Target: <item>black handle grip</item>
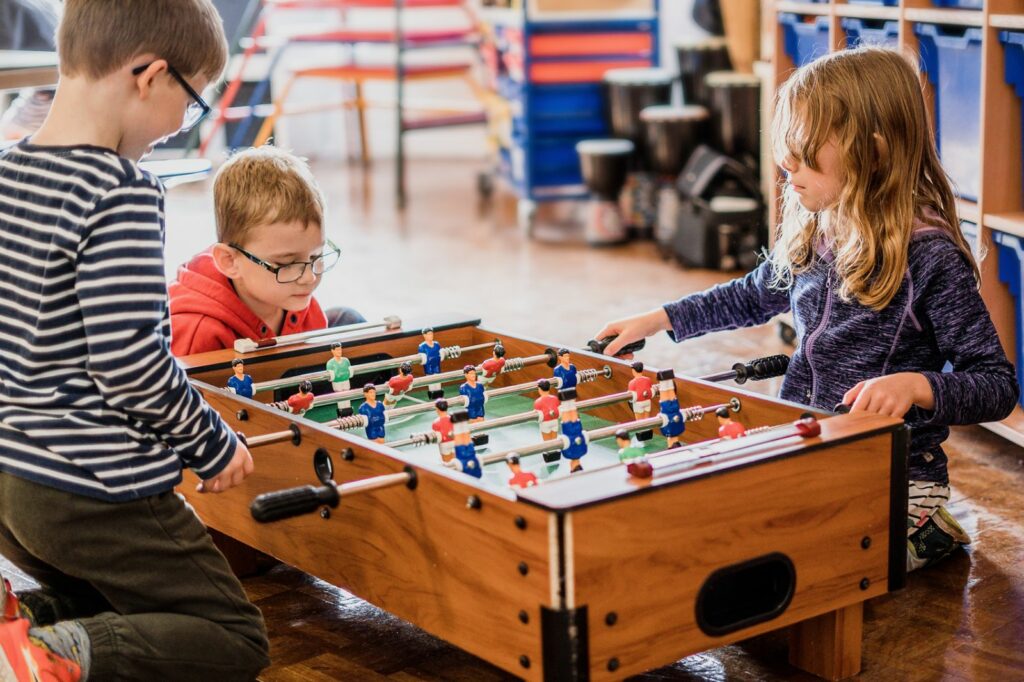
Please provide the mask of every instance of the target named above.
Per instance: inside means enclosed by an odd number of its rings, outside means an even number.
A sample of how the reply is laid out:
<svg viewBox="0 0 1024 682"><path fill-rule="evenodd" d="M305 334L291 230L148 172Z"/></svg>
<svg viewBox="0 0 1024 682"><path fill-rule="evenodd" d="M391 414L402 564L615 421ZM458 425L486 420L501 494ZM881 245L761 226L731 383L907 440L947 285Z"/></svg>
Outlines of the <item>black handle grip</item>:
<svg viewBox="0 0 1024 682"><path fill-rule="evenodd" d="M599 340L589 340L586 347L591 351L597 354L603 354L608 345L617 338L617 335L612 335ZM625 346L616 353L616 357L627 354L635 353L643 349L646 344L645 339L641 339Z"/></svg>
<svg viewBox="0 0 1024 682"><path fill-rule="evenodd" d="M336 507L341 499L334 485L315 487L310 485L261 494L254 499L250 507L251 514L255 520L261 523L267 523L315 511L322 505Z"/></svg>
<svg viewBox="0 0 1024 682"><path fill-rule="evenodd" d="M837 414L848 414L851 410L851 406L844 403L838 403L834 408L834 412Z"/></svg>
<svg viewBox="0 0 1024 682"><path fill-rule="evenodd" d="M761 380L784 375L788 367L790 360L788 356L779 354L756 359L746 363L738 363L733 366L736 376L734 380L737 384L742 384L749 380Z"/></svg>

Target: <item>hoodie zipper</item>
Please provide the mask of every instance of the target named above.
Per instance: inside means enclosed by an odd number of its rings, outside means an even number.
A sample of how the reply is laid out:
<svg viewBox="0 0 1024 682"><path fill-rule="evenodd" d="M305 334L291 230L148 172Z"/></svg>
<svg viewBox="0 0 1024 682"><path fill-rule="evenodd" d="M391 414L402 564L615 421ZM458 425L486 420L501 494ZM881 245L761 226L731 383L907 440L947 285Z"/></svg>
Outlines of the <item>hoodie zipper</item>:
<svg viewBox="0 0 1024 682"><path fill-rule="evenodd" d="M811 334L807 336L807 340L805 344L805 351L811 376L811 388L807 398L807 403L813 406L816 393L816 377L813 364L813 346L818 337L823 333L830 317L832 306L832 298L833 280L830 272L826 272L827 281L825 307L818 325Z"/></svg>

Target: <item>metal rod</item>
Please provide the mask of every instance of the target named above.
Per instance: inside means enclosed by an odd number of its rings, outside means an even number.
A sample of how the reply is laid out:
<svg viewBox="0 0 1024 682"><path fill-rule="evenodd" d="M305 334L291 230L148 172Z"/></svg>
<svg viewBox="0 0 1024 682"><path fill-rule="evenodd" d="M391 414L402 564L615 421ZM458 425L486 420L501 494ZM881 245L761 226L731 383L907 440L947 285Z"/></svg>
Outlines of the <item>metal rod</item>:
<svg viewBox="0 0 1024 682"><path fill-rule="evenodd" d="M410 386L409 390L433 384L441 384L464 378L463 370L454 370L448 372L418 377L414 379ZM316 397L312 403L312 407L336 403L361 397L363 393L362 387L341 392L324 394ZM548 361L549 355L540 355L524 358L511 358L503 369L502 373L516 371L525 367ZM381 384L375 387L379 393L387 389L386 384ZM511 370L508 365L514 361L516 364Z"/></svg>
<svg viewBox="0 0 1024 682"><path fill-rule="evenodd" d="M245 438L246 447L251 450L256 448L281 442L289 441L293 439L294 435L292 431L285 430L285 431L274 432Z"/></svg>
<svg viewBox="0 0 1024 682"><path fill-rule="evenodd" d="M367 322L304 332L254 341L247 338L237 339L234 344L234 351L241 353L247 353L266 348L279 347L298 344L317 337L346 334L357 331L362 331L379 328L396 329L401 326L401 320L396 316L386 316L382 322Z"/></svg>
<svg viewBox="0 0 1024 682"><path fill-rule="evenodd" d="M337 485L337 491L342 498L383 488L401 485L407 485L413 476L408 472L399 472L401 473L388 474L370 478Z"/></svg>
<svg viewBox="0 0 1024 682"><path fill-rule="evenodd" d="M418 353L406 356L359 364L352 364L351 369L352 376L396 368L407 362L411 364L421 364L423 360L422 355ZM258 392L288 387L297 386L303 381L316 381L329 380L333 374L327 371L311 373L262 382L254 383L253 388L254 392ZM442 353L447 352L447 357L456 358L466 352L492 347L499 342L491 342L467 347L451 346L442 349ZM362 389L357 389L354 398L362 394ZM456 376L463 376L460 369ZM429 375L435 378L442 375ZM324 403L313 403L315 405Z"/></svg>

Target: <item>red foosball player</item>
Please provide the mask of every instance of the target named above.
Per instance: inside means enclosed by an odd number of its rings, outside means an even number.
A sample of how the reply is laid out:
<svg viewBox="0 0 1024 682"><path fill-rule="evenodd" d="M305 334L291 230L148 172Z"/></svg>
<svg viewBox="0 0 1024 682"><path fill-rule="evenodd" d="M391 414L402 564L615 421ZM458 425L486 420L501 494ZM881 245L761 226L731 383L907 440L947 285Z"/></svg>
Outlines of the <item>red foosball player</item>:
<svg viewBox="0 0 1024 682"><path fill-rule="evenodd" d="M492 357L480 364L481 371L479 379L482 384L486 387L490 385L493 381L501 372L506 362L505 357L506 352L504 348L501 344L496 344L492 350Z"/></svg>
<svg viewBox="0 0 1024 682"><path fill-rule="evenodd" d="M506 462L513 475L508 482L510 487L526 488L537 485L537 478L533 473L523 472L521 468L519 455L511 454L507 457Z"/></svg>
<svg viewBox="0 0 1024 682"><path fill-rule="evenodd" d="M744 426L731 418L729 408L722 407L716 410L716 415L719 425L718 436L723 439L735 439L746 435L746 430Z"/></svg>
<svg viewBox="0 0 1024 682"><path fill-rule="evenodd" d="M534 408L539 414L541 436L543 440L552 440L558 437L558 421L560 400L552 392L551 382L546 379L542 379L537 382L539 396L534 402Z"/></svg>
<svg viewBox="0 0 1024 682"><path fill-rule="evenodd" d="M389 379L387 383L388 391L383 398L383 402L385 409L389 410L394 407L410 388L414 380L411 363L405 362L399 368L399 373Z"/></svg>
<svg viewBox="0 0 1024 682"><path fill-rule="evenodd" d="M288 398L287 403L290 409L293 414L303 414L311 407L315 397L312 391L312 385L310 381L306 380L300 383L298 387L298 393L294 394Z"/></svg>
<svg viewBox="0 0 1024 682"><path fill-rule="evenodd" d="M635 362L631 365L633 377L628 384L628 391L632 393L632 406L635 418L637 420L649 418L651 413L651 402L653 394L652 386L653 384L652 380L643 374L645 365L641 362Z"/></svg>
<svg viewBox="0 0 1024 682"><path fill-rule="evenodd" d="M448 402L444 399L440 399L435 402L435 408L437 417L433 422L431 426L432 430L438 433L440 438L439 446L442 462L447 466L454 467L454 439L452 422L448 414Z"/></svg>

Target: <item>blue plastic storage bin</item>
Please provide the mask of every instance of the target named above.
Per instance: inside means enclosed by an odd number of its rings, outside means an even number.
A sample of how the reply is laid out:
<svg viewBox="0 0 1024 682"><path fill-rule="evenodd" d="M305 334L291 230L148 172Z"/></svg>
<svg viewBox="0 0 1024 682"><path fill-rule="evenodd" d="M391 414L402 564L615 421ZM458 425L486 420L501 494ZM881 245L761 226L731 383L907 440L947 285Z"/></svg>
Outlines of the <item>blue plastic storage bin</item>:
<svg viewBox="0 0 1024 682"><path fill-rule="evenodd" d="M583 139L588 139L587 135L559 136L547 136L531 135L529 141L529 160L527 161L527 140L517 132L513 132L513 146L511 152L512 177L514 181L532 187L544 187L574 185L581 185L583 181L576 147L576 143Z"/></svg>
<svg viewBox="0 0 1024 682"><path fill-rule="evenodd" d="M977 201L980 187L980 131L981 49L983 32L982 28L928 24L914 24L914 30L919 39L922 66L934 88L935 104L936 139L941 159L946 171L956 184L961 197Z"/></svg>
<svg viewBox="0 0 1024 682"><path fill-rule="evenodd" d="M999 279L1006 284L1015 301L1016 341L1016 358L1009 358L1016 363L1018 381L1024 387L1024 353L1022 349L1024 345L1024 316L1022 294L1024 282L1024 239L1018 236L993 230L992 237L998 248L998 265ZM1024 406L1024 393L1020 403Z"/></svg>
<svg viewBox="0 0 1024 682"><path fill-rule="evenodd" d="M983 0L932 0L932 4L939 7L949 8L983 10Z"/></svg>
<svg viewBox="0 0 1024 682"><path fill-rule="evenodd" d="M1010 31L1001 31L998 36L1004 47L1004 75L1006 83L1013 86L1018 97L1024 99L1024 32ZM1024 124L1024 117L1021 122Z"/></svg>
<svg viewBox="0 0 1024 682"><path fill-rule="evenodd" d="M784 49L798 67L808 63L819 57L829 53L829 18L824 16L811 17L789 13L780 13L778 19L784 30Z"/></svg>
<svg viewBox="0 0 1024 682"><path fill-rule="evenodd" d="M527 126L531 134L552 135L576 134L594 136L607 135L608 127L605 117L605 98L602 83L575 83L552 85L531 85L517 84L521 90L517 99L508 98L512 102L520 102L523 106L517 108L514 103L512 111L521 113L513 118L514 127L525 134ZM525 96L529 97L528 115L521 115L525 110Z"/></svg>
<svg viewBox="0 0 1024 682"><path fill-rule="evenodd" d="M898 47L898 29L899 25L897 21L872 20L853 18L845 18L841 20L841 25L846 35L846 47L855 47L862 44L867 45L875 45L894 48Z"/></svg>

